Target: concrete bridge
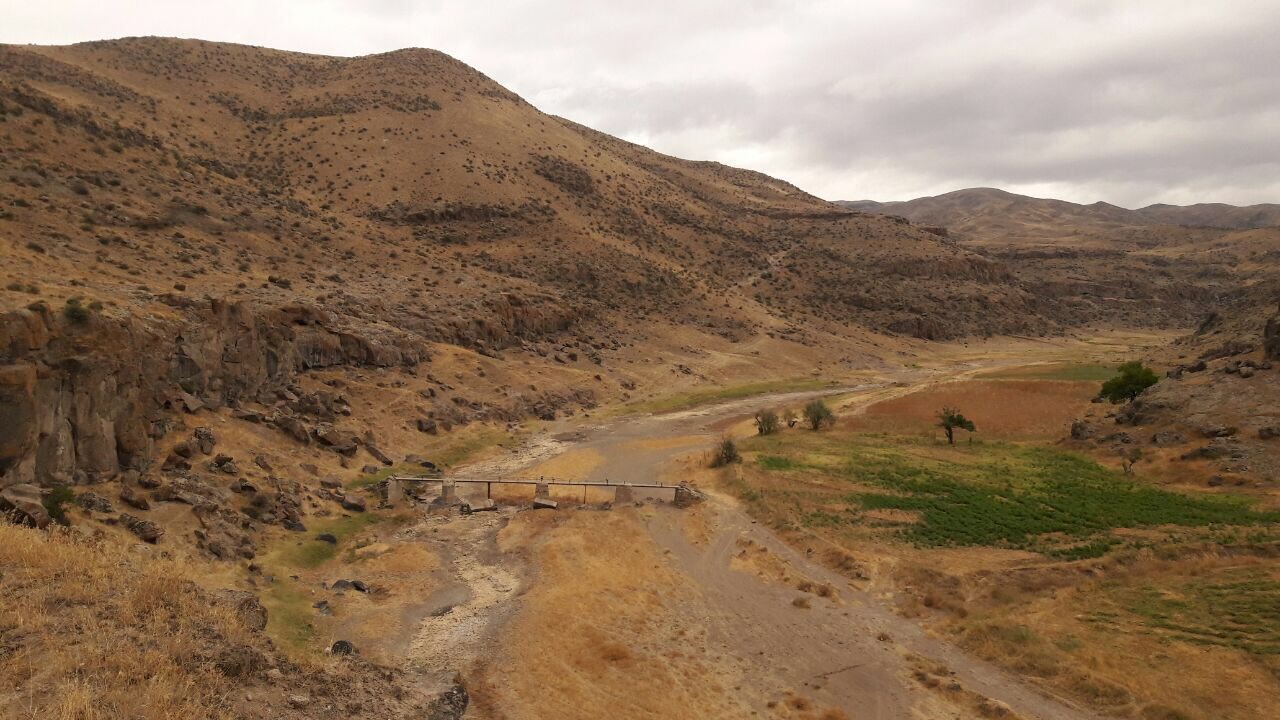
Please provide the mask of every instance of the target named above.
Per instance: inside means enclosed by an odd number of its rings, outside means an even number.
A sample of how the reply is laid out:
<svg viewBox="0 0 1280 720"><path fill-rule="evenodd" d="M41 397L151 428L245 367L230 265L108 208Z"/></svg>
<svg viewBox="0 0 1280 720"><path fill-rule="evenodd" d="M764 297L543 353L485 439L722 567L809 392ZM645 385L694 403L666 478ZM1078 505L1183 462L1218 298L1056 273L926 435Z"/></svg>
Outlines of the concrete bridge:
<svg viewBox="0 0 1280 720"><path fill-rule="evenodd" d="M544 506L554 507L555 503L550 500L550 488L555 487L581 489L583 504L587 502L587 490L595 488L612 490L612 502L634 502L636 489L664 494L670 492L670 500L679 504L685 494L692 496L694 492L686 486L657 483L614 483L607 481L572 481L552 479L490 478L445 477L394 475L387 478L387 503L394 507L402 501L408 488L421 487L431 483L440 483L440 492L437 503L450 505L460 502L457 493L459 485L485 485L485 499L492 499L493 486L533 486L535 505L541 500Z"/></svg>

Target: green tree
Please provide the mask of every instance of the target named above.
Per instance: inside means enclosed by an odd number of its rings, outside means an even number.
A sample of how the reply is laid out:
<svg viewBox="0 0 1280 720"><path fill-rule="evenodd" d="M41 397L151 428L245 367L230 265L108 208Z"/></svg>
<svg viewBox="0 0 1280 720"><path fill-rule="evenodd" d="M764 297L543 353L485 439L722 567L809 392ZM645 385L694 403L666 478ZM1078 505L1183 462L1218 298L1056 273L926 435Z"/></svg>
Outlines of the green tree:
<svg viewBox="0 0 1280 720"><path fill-rule="evenodd" d="M754 421L759 435L768 435L777 432L779 425L779 416L774 410L764 410L756 413Z"/></svg>
<svg viewBox="0 0 1280 720"><path fill-rule="evenodd" d="M836 418L834 414L826 404L820 399L815 399L806 405L803 410L804 417L811 429L815 431L819 430L824 426L831 427L834 423Z"/></svg>
<svg viewBox="0 0 1280 720"><path fill-rule="evenodd" d="M976 431L975 424L954 408L948 407L944 407L938 414L939 421L938 426L943 429L950 445L954 445L954 433L955 429L962 429L972 433Z"/></svg>
<svg viewBox="0 0 1280 720"><path fill-rule="evenodd" d="M1114 403L1118 403L1126 401L1131 402L1145 390L1158 382L1158 375L1139 361L1130 361L1119 366L1117 375L1103 383L1100 394L1104 398Z"/></svg>

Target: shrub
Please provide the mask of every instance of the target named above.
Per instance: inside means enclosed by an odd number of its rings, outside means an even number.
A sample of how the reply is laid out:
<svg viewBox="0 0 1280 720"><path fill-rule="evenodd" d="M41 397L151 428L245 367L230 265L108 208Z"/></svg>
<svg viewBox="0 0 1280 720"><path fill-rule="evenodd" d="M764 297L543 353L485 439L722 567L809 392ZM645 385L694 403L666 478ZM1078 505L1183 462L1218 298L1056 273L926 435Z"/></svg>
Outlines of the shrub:
<svg viewBox="0 0 1280 720"><path fill-rule="evenodd" d="M74 297L67 300L63 310L64 316L70 321L77 324L86 324L92 315L88 307L83 306L80 298Z"/></svg>
<svg viewBox="0 0 1280 720"><path fill-rule="evenodd" d="M1158 377L1155 372L1138 361L1130 361L1119 366L1117 375L1104 383L1101 389L1100 396L1114 403L1126 401L1132 402L1141 393L1158 382Z"/></svg>
<svg viewBox="0 0 1280 720"><path fill-rule="evenodd" d="M756 413L754 421L759 435L768 435L777 432L779 428L779 417L777 413L771 410L766 410Z"/></svg>
<svg viewBox="0 0 1280 720"><path fill-rule="evenodd" d="M720 442L712 458L711 467L715 468L722 467L735 463L741 462L741 456L734 442L731 438L725 437Z"/></svg>
<svg viewBox="0 0 1280 720"><path fill-rule="evenodd" d="M74 493L69 487L59 486L54 488L43 498L42 502L51 519L66 526L67 522L65 506L74 500Z"/></svg>
<svg viewBox="0 0 1280 720"><path fill-rule="evenodd" d="M804 418L812 430L816 431L821 429L825 426L828 427L833 426L836 418L834 414L821 398L812 401L806 405L803 411Z"/></svg>

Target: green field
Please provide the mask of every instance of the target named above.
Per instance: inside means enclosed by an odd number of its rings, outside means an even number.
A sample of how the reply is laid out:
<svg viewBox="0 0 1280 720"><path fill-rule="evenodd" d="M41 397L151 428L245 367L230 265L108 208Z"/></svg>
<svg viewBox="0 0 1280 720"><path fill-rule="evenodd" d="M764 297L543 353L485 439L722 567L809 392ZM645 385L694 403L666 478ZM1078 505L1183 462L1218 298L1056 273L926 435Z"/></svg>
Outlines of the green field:
<svg viewBox="0 0 1280 720"><path fill-rule="evenodd" d="M1041 380L1048 380L1086 382L1102 382L1111 378L1117 373L1116 366L1099 364L1053 363L1000 369L977 375L976 379Z"/></svg>
<svg viewBox="0 0 1280 720"><path fill-rule="evenodd" d="M1119 544L1109 531L1120 528L1253 526L1280 521L1280 512L1258 512L1242 497L1223 495L1188 495L1159 489L1133 480L1080 455L1051 448L1002 443L981 443L945 450L912 439L793 432L786 439L758 438L744 443L744 450L755 453L751 465L758 479L746 483L755 503L775 503L769 510L788 509L806 526L864 525L863 512L873 510L904 511L913 521L891 530L904 540L920 546L988 546L1032 550L1065 560L1101 556Z"/></svg>

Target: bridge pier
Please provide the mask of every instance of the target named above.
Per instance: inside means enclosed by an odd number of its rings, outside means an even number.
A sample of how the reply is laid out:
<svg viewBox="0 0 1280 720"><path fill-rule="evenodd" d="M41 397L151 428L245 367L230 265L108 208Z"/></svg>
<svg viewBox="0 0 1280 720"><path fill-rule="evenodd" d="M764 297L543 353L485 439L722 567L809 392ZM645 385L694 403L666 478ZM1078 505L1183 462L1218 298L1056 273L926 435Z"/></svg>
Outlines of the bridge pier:
<svg viewBox="0 0 1280 720"><path fill-rule="evenodd" d="M633 489L628 485L618 485L615 490L613 500L614 503L625 503L634 501L634 496Z"/></svg>
<svg viewBox="0 0 1280 720"><path fill-rule="evenodd" d="M543 482L538 482L535 487L535 499L549 499L550 495L549 490L550 484Z"/></svg>

